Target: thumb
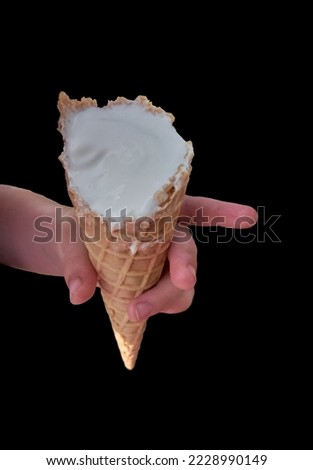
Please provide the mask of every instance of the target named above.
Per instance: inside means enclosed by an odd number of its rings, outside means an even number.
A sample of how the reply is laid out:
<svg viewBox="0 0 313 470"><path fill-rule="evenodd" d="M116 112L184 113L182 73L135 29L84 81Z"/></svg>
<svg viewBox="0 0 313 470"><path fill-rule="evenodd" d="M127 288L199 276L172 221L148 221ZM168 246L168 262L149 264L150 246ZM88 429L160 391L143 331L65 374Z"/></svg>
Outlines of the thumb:
<svg viewBox="0 0 313 470"><path fill-rule="evenodd" d="M64 259L64 278L70 292L70 300L73 305L78 305L87 301L93 296L96 288L97 279L97 275L91 263L86 249L83 243L76 242L68 249Z"/></svg>

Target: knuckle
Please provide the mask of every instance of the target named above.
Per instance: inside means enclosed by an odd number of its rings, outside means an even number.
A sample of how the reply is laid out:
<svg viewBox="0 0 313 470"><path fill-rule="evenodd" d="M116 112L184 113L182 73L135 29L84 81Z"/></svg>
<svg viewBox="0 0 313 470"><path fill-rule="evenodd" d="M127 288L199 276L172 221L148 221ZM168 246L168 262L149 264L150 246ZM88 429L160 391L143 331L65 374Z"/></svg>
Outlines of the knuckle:
<svg viewBox="0 0 313 470"><path fill-rule="evenodd" d="M170 310L171 313L180 313L186 311L191 305L193 300L194 294L194 289L190 289L192 290L182 292L179 298L178 297Z"/></svg>

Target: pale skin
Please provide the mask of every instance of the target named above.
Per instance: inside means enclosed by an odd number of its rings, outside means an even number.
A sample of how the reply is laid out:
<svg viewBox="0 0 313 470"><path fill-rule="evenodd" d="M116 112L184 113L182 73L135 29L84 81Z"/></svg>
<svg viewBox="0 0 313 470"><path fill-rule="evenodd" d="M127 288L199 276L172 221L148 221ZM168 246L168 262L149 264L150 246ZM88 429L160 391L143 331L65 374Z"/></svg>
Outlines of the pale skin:
<svg viewBox="0 0 313 470"><path fill-rule="evenodd" d="M70 242L70 229L68 224L62 224L62 242L57 242L53 239L47 243L34 243L33 238L37 233L33 221L38 217L44 216L55 217L55 207L63 207L66 214L75 217L73 208L63 206L43 196L24 189L4 185L0 185L0 263L21 269L47 275L63 276L68 287L72 304L76 305L86 302L94 295L97 284L97 275L89 259L84 243L77 236L75 242ZM128 313L131 321L143 320L160 312L173 314L185 311L192 304L196 279L197 255L196 244L191 236L183 243L172 243L169 250L167 267L157 285L130 302L128 306ZM219 225L231 228L249 228L257 222L257 213L252 207L200 197L185 196L182 208L181 215L191 218L195 216L197 210L202 207L204 217L208 217L209 221L201 222L203 226L215 224L217 220Z"/></svg>

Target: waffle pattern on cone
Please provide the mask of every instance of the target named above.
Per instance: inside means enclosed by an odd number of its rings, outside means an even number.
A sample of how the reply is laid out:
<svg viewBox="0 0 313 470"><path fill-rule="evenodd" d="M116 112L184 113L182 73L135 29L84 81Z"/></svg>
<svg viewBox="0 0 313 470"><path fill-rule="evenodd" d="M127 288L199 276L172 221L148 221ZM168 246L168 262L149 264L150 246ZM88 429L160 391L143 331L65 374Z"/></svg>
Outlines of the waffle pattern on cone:
<svg viewBox="0 0 313 470"><path fill-rule="evenodd" d="M156 284L162 273L173 234L190 175L193 152L192 145L189 141L185 160L190 164L186 167L182 167L177 170L176 186L174 182L174 178L161 188L155 196L159 206L153 218L152 231L150 223L138 225L132 222L125 227L111 232L109 221L93 212L72 186L67 169L66 153L62 153L60 159L64 167L68 186L68 192L80 221L85 243L92 263L98 275L101 292L124 364L129 370L134 368L147 322L130 322L127 313L127 306L131 299L136 297ZM68 113L72 111L78 111L97 105L96 101L89 98L84 98L80 101L69 99L67 95L61 92L58 105L61 115L59 123L59 129L65 140L64 131L64 121ZM143 105L150 112L158 113L165 112L160 108L156 108L144 97L138 97L136 101ZM131 102L123 98L119 98L114 102L109 102L110 107L118 104ZM173 116L169 114L170 120L174 120ZM125 239L125 229L127 236Z"/></svg>

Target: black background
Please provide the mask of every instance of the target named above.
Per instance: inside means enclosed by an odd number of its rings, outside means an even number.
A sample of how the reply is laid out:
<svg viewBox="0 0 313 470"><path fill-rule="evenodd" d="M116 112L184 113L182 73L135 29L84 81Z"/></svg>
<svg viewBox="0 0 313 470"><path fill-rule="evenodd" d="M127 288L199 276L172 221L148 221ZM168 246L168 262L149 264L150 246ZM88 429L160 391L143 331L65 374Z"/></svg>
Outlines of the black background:
<svg viewBox="0 0 313 470"><path fill-rule="evenodd" d="M176 116L175 127L184 138L194 142L195 156L188 193L265 207L266 219L275 213L282 216L273 228L282 242L274 244L268 237L261 243L240 244L234 240L226 244L217 243L216 233L206 230L210 243L198 243L198 280L194 302L188 311L179 315L159 315L149 320L136 367L131 373L124 368L99 293L83 306L71 306L63 279L22 272L1 266L2 305L1 324L2 409L6 415L4 448L17 447L73 448L156 448L235 448L275 447L278 435L283 438L283 447L299 428L289 423L301 413L299 402L295 407L290 389L292 384L304 389L305 376L301 375L291 334L291 324L284 305L288 282L289 244L286 228L286 197L283 192L282 168L288 136L284 130L283 121L286 107L283 62L284 49L270 22L262 25L240 23L239 27L220 21L219 27L209 32L205 26L195 33L186 32L172 38L165 23L162 42L125 37L120 46L98 26L86 44L83 33L66 43L56 30L52 31L48 43L41 44L40 35L19 44L11 56L12 68L6 67L3 97L4 102L6 150L2 156L1 182L27 188L63 203L69 203L63 170L57 158L62 149L62 140L56 129L58 117L56 106L58 94L62 89L73 98L92 96L101 106L120 95L133 99L140 93ZM93 48L100 39L103 48ZM155 34L151 25L149 38ZM258 235L255 227L249 233Z"/></svg>

